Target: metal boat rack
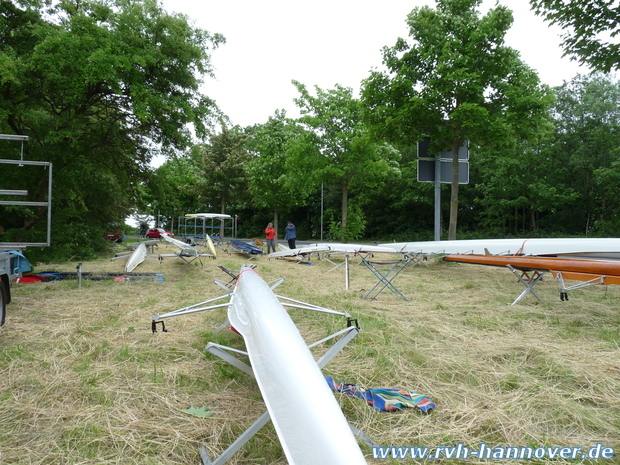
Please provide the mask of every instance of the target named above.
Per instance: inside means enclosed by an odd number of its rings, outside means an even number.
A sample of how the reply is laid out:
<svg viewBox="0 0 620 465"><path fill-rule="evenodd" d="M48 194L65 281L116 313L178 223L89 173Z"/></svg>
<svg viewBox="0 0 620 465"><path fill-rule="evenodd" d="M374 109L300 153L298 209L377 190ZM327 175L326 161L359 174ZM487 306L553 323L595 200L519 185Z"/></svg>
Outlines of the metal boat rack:
<svg viewBox="0 0 620 465"><path fill-rule="evenodd" d="M370 297L371 300L376 299L381 292L386 288L390 290L394 295L399 296L408 302L408 300L395 286L393 282L400 272L408 266L410 262L410 258L403 258L397 261L385 262L373 262L365 258L362 258L362 262L378 279L377 283L363 297L364 300ZM392 266L386 271L382 271L379 267L382 266Z"/></svg>
<svg viewBox="0 0 620 465"><path fill-rule="evenodd" d="M0 165L12 165L20 167L25 166L40 166L48 170L48 190L47 201L0 200L0 205L13 206L28 206L43 207L47 209L47 219L46 242L0 242L0 250L4 249L19 250L34 246L44 247L50 246L51 240L52 186L52 163L39 161L29 161L23 159L23 143L28 141L28 136L20 135L10 135L0 134L0 140L18 141L22 142L19 160L7 159L0 159ZM4 189L0 188L0 195L5 196L13 196L24 197L28 195L28 191L24 190Z"/></svg>

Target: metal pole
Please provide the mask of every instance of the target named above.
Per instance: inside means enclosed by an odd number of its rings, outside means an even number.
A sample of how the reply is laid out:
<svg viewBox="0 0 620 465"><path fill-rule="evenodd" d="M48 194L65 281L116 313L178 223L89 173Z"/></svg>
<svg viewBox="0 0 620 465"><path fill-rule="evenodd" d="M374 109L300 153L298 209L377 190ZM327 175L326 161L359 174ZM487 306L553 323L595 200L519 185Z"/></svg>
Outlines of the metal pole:
<svg viewBox="0 0 620 465"><path fill-rule="evenodd" d="M48 197L47 202L48 200L47 214L48 218L47 219L48 223L47 232L47 246L51 246L51 238L52 216L52 168L52 163L50 163L49 166L48 190Z"/></svg>
<svg viewBox="0 0 620 465"><path fill-rule="evenodd" d="M345 254L345 288L348 292L350 285L349 266L349 255L347 254Z"/></svg>
<svg viewBox="0 0 620 465"><path fill-rule="evenodd" d="M81 289L82 287L82 263L78 263L77 267L78 277L78 289Z"/></svg>
<svg viewBox="0 0 620 465"><path fill-rule="evenodd" d="M322 182L321 187L321 206L320 225L320 237L321 243L323 240L323 220L324 200L324 185Z"/></svg>
<svg viewBox="0 0 620 465"><path fill-rule="evenodd" d="M441 227L440 223L441 199L441 165L440 158L437 154L435 157L435 178L434 201L434 241L441 241Z"/></svg>

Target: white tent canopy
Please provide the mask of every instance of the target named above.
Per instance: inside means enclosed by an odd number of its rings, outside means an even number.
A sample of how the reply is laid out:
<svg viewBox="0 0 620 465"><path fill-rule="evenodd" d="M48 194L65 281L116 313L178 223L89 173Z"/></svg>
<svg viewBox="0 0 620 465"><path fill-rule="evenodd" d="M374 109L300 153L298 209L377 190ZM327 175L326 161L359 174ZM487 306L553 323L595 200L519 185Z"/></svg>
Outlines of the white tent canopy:
<svg viewBox="0 0 620 465"><path fill-rule="evenodd" d="M236 238L236 217L227 214L209 213L187 213L184 217L180 217L178 223L178 234L188 237L200 237L204 238L206 233L213 238L217 236L222 240L226 237Z"/></svg>

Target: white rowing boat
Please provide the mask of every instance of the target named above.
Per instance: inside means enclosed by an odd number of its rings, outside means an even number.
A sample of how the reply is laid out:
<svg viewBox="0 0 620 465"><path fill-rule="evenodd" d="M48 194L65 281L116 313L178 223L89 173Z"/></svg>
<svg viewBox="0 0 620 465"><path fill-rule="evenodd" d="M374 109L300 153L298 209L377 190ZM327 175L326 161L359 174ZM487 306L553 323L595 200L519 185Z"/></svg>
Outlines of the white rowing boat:
<svg viewBox="0 0 620 465"><path fill-rule="evenodd" d="M198 254L195 248L189 244L179 240L173 238L167 235L160 236L167 242L173 245L181 250L181 254L188 256L194 256Z"/></svg>
<svg viewBox="0 0 620 465"><path fill-rule="evenodd" d="M299 257L303 257L310 254L315 253L328 252L330 251L329 247L322 245L318 245L316 246L310 246L293 249L285 249L275 252L269 254L270 258Z"/></svg>
<svg viewBox="0 0 620 465"><path fill-rule="evenodd" d="M376 246L364 244L335 243L334 243L318 243L312 245L319 247L328 247L329 251L336 253L351 253L355 254L374 253L396 253L394 248L383 246Z"/></svg>
<svg viewBox="0 0 620 465"><path fill-rule="evenodd" d="M473 254L482 255L486 254L497 255L530 255L534 256L573 255L581 255L585 257L608 258L620 258L620 238L542 238L540 239L492 239L470 240L440 241L407 242L379 244L383 247L388 247L400 253L429 255Z"/></svg>
<svg viewBox="0 0 620 465"><path fill-rule="evenodd" d="M230 323L244 338L252 369L289 464L294 465L361 465L366 463L355 438L336 400L330 390L317 364L297 328L282 305L265 282L250 268L244 267L238 277L228 314Z"/></svg>
<svg viewBox="0 0 620 465"><path fill-rule="evenodd" d="M147 253L146 245L144 243L140 243L132 253L126 263L125 268L126 273L132 272L135 268L145 260Z"/></svg>

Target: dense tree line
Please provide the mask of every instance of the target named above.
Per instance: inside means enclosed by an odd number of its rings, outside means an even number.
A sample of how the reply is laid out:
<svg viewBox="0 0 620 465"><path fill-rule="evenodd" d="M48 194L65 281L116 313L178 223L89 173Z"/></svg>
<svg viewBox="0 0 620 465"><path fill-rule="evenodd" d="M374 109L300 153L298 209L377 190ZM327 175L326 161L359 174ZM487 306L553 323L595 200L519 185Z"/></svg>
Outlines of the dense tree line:
<svg viewBox="0 0 620 465"><path fill-rule="evenodd" d="M198 92L201 76L211 75L210 53L224 38L191 27L186 17L164 13L156 0L62 1L5 1L0 6L0 133L28 135L27 159L51 162L54 166L52 248L40 252L60 257L87 256L103 248L102 234L108 224L122 219L139 200L140 186L150 178L149 162L158 151L182 150L191 143L190 123L198 135L205 133L215 108L214 103ZM46 215L39 209L12 209L0 207L0 219L5 231L3 240L24 241L40 233ZM47 188L46 174L37 176L3 170L2 181L10 185L17 184L35 198L43 196ZM11 144L0 144L3 158L16 158Z"/></svg>
<svg viewBox="0 0 620 465"><path fill-rule="evenodd" d="M441 186L443 238L455 238L458 216L458 238L522 236L616 236L620 170L618 153L620 86L612 75L575 76L556 89L549 89L502 39L513 22L510 10L500 5L481 17L478 0L437 0L437 7L414 8L407 18L411 36L384 48L383 65L363 82L359 99L351 88L322 89L295 82L301 118L292 119L279 109L266 123L244 128L233 125L199 89L201 79L211 76L210 55L225 38L192 27L185 16L167 14L155 0L102 0L87 2L43 2L22 0L0 2L0 87L4 97L0 105L0 133L29 135L26 158L54 162L53 247L38 252L40 258L86 257L105 248L102 233L110 223L121 222L132 211L153 215L170 229L185 212L226 212L239 217L239 236L258 237L268 222L295 221L301 239L350 240L432 240L434 221L433 184L417 182L417 142L427 135L431 137L431 151L455 154L466 139L470 145L470 184ZM5 231L1 240L27 240L42 232L43 211L0 207L0 223ZM26 188L35 199L45 195L46 177L3 171L1 188ZM575 51L603 71L616 69L619 61L613 47L598 59L582 48ZM532 1L533 6L550 15L560 4ZM0 143L0 158L15 158L15 146ZM168 160L154 171L149 164L155 155L165 154ZM551 20L567 25L567 16L555 15Z"/></svg>
<svg viewBox="0 0 620 465"><path fill-rule="evenodd" d="M536 138L516 138L509 144L470 145L470 183L461 187L459 207L459 238L473 237L616 236L619 224L617 190L620 185L620 83L611 76L597 74L590 76L577 76L551 91L555 100L547 113L548 118ZM259 236L266 223L283 215L297 223L301 238L320 238L321 202L323 197L324 239L341 240L342 183L330 168L326 177L318 177L321 171L311 169L308 164L317 163L316 143L305 140L316 137L299 122L277 113L267 123L244 130L250 137L246 146L250 159L243 174L235 178L240 186L249 186L249 195L238 195L228 201L225 212L240 215L240 234L247 237ZM432 240L434 220L434 184L417 182L417 145L399 146L398 155L384 168L378 170L384 177L373 184L362 178L360 184L352 189L349 196L349 213L352 224L349 239L390 240ZM162 177L157 184L171 186L176 182L165 171L188 160L182 158L167 162L157 171ZM449 210L450 186L444 183L442 190L443 235L447 239L447 217ZM199 206L188 203L178 213L202 210L220 211L220 204L214 199ZM190 185L189 176L181 185ZM200 195L196 192L191 198L192 202Z"/></svg>

